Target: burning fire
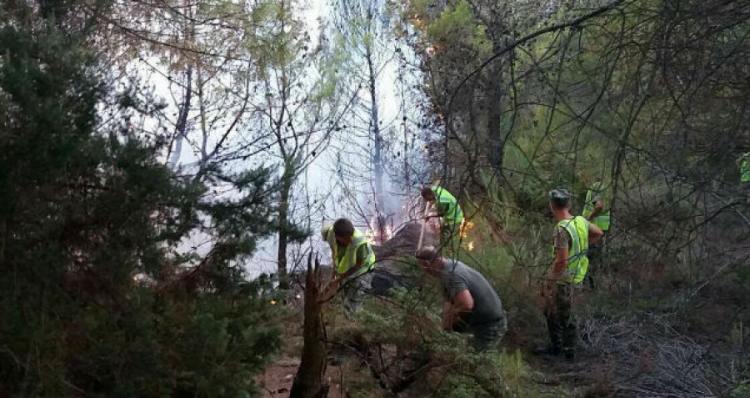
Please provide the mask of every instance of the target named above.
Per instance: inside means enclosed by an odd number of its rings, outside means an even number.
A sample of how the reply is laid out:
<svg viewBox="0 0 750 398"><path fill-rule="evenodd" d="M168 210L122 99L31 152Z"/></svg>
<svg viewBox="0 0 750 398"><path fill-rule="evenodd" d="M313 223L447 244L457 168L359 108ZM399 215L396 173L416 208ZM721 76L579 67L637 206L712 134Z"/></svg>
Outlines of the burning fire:
<svg viewBox="0 0 750 398"><path fill-rule="evenodd" d="M364 234L367 241L371 244L381 245L393 237L393 229L391 225L382 225L382 236L380 236L380 231L381 225L378 224L378 216L376 215L372 217L369 225L372 227L367 229ZM386 224L385 220L383 220L383 224Z"/></svg>
<svg viewBox="0 0 750 398"><path fill-rule="evenodd" d="M468 236L469 231L474 228L474 223L465 219L464 219L461 224L459 228L459 232L460 236L462 239L466 239Z"/></svg>
<svg viewBox="0 0 750 398"><path fill-rule="evenodd" d="M461 240L467 240L468 234L474 227L474 223L465 219L464 219L461 224L459 228L459 234ZM475 248L475 244L473 240L467 242L465 247L467 251L473 251Z"/></svg>

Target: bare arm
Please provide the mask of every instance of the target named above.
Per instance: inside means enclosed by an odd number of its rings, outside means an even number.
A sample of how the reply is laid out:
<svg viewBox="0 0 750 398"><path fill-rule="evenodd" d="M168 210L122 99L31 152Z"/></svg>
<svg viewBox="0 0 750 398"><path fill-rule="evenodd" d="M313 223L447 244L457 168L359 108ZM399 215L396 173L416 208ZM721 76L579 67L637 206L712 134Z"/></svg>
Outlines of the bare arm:
<svg viewBox="0 0 750 398"><path fill-rule="evenodd" d="M594 207L591 214L588 215L587 220L590 221L596 217L600 214L601 214L604 205L602 200L597 200L595 203Z"/></svg>
<svg viewBox="0 0 750 398"><path fill-rule="evenodd" d="M336 277L332 282L336 283L343 279L347 278L359 272L365 264L367 257L367 250L365 246L361 246L357 251L356 255L357 259L356 265L355 265L349 269L344 273Z"/></svg>
<svg viewBox="0 0 750 398"><path fill-rule="evenodd" d="M431 214L426 217L428 218L442 217L450 211L450 206L445 204L442 204L436 200L434 204L435 212L434 214Z"/></svg>
<svg viewBox="0 0 750 398"><path fill-rule="evenodd" d="M352 275L353 275L359 271L364 265L364 259L359 259L359 260L356 265L348 270L343 274L340 275L335 278L337 281L343 279L347 278Z"/></svg>
<svg viewBox="0 0 750 398"><path fill-rule="evenodd" d="M459 319L461 314L469 312L474 308L474 301L469 290L465 289L454 296L450 301L446 301L443 306L442 319L441 326L443 330L451 330L454 323Z"/></svg>
<svg viewBox="0 0 750 398"><path fill-rule="evenodd" d="M555 281L560 278L567 268L568 262L569 253L569 249L567 248L555 248L555 260L552 271L549 277L551 280Z"/></svg>

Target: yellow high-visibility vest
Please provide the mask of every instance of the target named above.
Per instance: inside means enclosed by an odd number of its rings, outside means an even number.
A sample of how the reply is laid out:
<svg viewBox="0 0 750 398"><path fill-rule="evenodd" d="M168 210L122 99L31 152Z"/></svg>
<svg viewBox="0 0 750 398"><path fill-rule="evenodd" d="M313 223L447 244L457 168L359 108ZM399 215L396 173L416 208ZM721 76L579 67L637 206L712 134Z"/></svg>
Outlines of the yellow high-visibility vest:
<svg viewBox="0 0 750 398"><path fill-rule="evenodd" d="M366 238L359 230L355 229L351 242L347 247L343 257L339 258L338 247L333 230L333 226L329 226L324 232L324 236L334 254L334 258L337 262L334 266L335 274L344 274L351 268L356 266L356 253L361 246L365 245L366 249L366 256L365 263L358 273L359 276L375 268L375 254Z"/></svg>

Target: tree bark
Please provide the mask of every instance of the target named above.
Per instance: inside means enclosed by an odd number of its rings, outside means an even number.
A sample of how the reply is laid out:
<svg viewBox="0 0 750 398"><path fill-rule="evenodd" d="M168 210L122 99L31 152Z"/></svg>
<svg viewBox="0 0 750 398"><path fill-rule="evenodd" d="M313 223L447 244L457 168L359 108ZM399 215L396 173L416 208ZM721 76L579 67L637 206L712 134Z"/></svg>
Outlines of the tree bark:
<svg viewBox="0 0 750 398"><path fill-rule="evenodd" d="M285 158L284 171L281 182L280 197L279 216L278 231L277 274L279 282L279 289L288 290L290 287L289 275L287 267L287 251L289 236L288 237L289 211L289 202L292 185L296 172L294 162Z"/></svg>
<svg viewBox="0 0 750 398"><path fill-rule="evenodd" d="M385 236L385 220L379 214L385 214L384 203L383 180L383 173L382 148L383 144L382 133L380 126L376 88L376 84L377 72L373 62L372 45L367 45L365 55L368 67L368 82L371 105L370 111L371 115L371 130L374 141L373 168L375 183L375 207L378 217L376 217L377 229L377 235L383 240Z"/></svg>
<svg viewBox="0 0 750 398"><path fill-rule="evenodd" d="M403 150L404 164L404 179L406 187L411 187L409 164L409 154L408 149L409 151L408 141L409 137L408 136L409 131L407 127L404 127L404 146Z"/></svg>
<svg viewBox="0 0 750 398"><path fill-rule="evenodd" d="M504 144L504 134L502 130L503 106L502 102L504 99L504 89L502 75L502 70L503 62L496 62L492 71L489 76L488 86L489 95L486 96L488 102L486 105L489 112L487 124L488 132L488 136L491 148L490 155L491 166L498 174L498 176L502 176Z"/></svg>
<svg viewBox="0 0 750 398"><path fill-rule="evenodd" d="M171 170L175 168L180 157L182 149L182 144L186 134L187 123L192 95L192 65L190 65L185 73L186 86L184 91L183 102L180 109L179 114L175 128L175 147L168 161L168 166Z"/></svg>
<svg viewBox="0 0 750 398"><path fill-rule="evenodd" d="M322 304L318 302L320 289L320 263L316 257L314 269L312 265L312 252L308 258L305 288L304 315L304 340L301 361L293 382L289 398L327 398L329 387L323 380L326 367L326 358L327 354L325 342L325 333L322 319Z"/></svg>

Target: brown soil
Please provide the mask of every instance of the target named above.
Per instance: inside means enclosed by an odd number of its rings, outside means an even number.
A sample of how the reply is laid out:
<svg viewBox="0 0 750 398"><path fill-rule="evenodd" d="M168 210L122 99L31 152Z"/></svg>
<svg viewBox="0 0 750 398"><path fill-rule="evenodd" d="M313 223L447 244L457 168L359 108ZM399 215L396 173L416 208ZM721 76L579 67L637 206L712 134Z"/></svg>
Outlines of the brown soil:
<svg viewBox="0 0 750 398"><path fill-rule="evenodd" d="M256 380L260 385L263 390L263 398L288 398L291 389L294 376L296 373L300 362L298 358L284 357L280 357L273 364L266 368L265 372L257 377ZM326 380L330 387L327 398L344 398L349 396L340 383L342 375L346 373L342 366L333 366L329 364L326 371Z"/></svg>

